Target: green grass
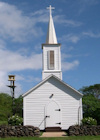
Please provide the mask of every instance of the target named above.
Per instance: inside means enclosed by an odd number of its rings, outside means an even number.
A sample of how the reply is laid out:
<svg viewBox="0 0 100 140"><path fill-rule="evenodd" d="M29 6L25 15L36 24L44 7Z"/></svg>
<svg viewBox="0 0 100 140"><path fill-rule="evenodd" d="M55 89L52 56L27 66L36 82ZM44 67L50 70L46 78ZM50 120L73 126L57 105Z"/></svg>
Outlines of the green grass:
<svg viewBox="0 0 100 140"><path fill-rule="evenodd" d="M100 136L72 136L68 137L56 138L50 138L36 137L19 137L21 138L16 137L2 138L0 138L0 140L100 140Z"/></svg>
<svg viewBox="0 0 100 140"><path fill-rule="evenodd" d="M6 121L0 121L0 125L7 125L9 123Z"/></svg>

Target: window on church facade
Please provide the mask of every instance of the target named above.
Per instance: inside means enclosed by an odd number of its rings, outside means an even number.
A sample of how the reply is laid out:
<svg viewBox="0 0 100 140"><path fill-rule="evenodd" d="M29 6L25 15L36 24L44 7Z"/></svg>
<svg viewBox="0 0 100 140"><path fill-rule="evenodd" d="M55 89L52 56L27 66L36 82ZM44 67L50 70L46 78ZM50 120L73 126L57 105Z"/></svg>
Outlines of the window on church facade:
<svg viewBox="0 0 100 140"><path fill-rule="evenodd" d="M49 62L49 69L53 70L54 68L54 51L50 51L47 53L49 53L48 57L49 59L48 58Z"/></svg>

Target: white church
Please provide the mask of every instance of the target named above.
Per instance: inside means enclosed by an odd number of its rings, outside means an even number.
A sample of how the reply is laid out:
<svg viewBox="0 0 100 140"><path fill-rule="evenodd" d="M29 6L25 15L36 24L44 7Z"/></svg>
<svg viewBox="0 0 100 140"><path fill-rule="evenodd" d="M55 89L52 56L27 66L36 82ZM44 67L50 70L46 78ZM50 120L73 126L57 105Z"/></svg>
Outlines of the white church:
<svg viewBox="0 0 100 140"><path fill-rule="evenodd" d="M30 125L35 126L40 128L40 130L47 130L47 131L59 129L60 130L66 130L72 125L80 124L83 116L82 115L82 95L81 93L70 86L63 81L62 80L61 60L61 44L58 43L55 31L52 15L51 10L53 9L50 4L49 10L50 8L50 16L49 20L48 29L46 40L46 44L42 44L43 55L42 60L43 67L42 65L42 81L37 85L24 94L23 95L23 117L24 125Z"/></svg>

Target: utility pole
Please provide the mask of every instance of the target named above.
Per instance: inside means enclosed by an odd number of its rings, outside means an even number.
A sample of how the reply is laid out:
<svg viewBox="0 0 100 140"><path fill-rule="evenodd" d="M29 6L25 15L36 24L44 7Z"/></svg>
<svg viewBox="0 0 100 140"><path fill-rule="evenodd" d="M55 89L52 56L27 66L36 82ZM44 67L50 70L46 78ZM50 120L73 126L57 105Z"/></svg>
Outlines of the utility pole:
<svg viewBox="0 0 100 140"><path fill-rule="evenodd" d="M14 100L15 92L14 94L15 88L16 87L14 81L15 83L15 75L8 75L8 81L10 81L10 85L7 86L9 87L11 91L12 101L12 111L14 116L14 103L15 105Z"/></svg>

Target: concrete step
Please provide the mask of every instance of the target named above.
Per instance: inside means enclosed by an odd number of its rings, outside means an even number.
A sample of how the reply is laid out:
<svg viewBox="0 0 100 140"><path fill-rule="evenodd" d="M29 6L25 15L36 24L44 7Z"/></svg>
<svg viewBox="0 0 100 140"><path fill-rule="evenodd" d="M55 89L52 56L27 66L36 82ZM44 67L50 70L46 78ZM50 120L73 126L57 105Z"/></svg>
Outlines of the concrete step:
<svg viewBox="0 0 100 140"><path fill-rule="evenodd" d="M49 132L61 132L61 128L59 127L48 127L44 129L46 130L44 131Z"/></svg>

